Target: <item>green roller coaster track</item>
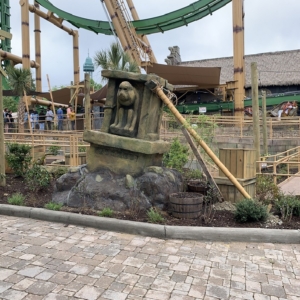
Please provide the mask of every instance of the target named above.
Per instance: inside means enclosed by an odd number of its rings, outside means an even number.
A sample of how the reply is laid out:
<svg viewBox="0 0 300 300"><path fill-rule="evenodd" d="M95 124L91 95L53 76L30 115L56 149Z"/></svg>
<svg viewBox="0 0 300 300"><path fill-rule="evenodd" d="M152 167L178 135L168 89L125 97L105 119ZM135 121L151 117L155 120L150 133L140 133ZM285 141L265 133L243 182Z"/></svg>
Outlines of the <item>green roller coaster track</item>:
<svg viewBox="0 0 300 300"><path fill-rule="evenodd" d="M174 29L182 26L186 26L190 23L198 20L210 14L228 4L232 0L199 0L183 8L161 16L137 21L132 21L133 26L135 29L137 34L148 34L158 33ZM76 16L62 10L53 5L49 0L35 0L43 7L54 13L59 17L67 21L78 28L82 28L98 33L109 35L113 35L109 22L88 19Z"/></svg>
<svg viewBox="0 0 300 300"><path fill-rule="evenodd" d="M9 0L1 0L0 3L0 29L4 30L5 31L10 32L11 27L10 26L10 9ZM1 50L10 52L11 50L11 43L9 39L4 39L6 40L1 41L0 48Z"/></svg>

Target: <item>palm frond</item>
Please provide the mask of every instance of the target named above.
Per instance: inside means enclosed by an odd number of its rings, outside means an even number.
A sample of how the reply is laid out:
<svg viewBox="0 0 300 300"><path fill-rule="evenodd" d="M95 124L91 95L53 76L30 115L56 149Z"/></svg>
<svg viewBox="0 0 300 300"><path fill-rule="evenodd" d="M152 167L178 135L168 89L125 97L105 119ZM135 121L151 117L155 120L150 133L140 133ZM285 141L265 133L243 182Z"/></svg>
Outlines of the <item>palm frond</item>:
<svg viewBox="0 0 300 300"><path fill-rule="evenodd" d="M7 68L8 80L9 84L12 90L17 94L21 96L25 93L24 92L28 93L31 89L32 83L32 75L30 70L28 69L18 68L10 66Z"/></svg>

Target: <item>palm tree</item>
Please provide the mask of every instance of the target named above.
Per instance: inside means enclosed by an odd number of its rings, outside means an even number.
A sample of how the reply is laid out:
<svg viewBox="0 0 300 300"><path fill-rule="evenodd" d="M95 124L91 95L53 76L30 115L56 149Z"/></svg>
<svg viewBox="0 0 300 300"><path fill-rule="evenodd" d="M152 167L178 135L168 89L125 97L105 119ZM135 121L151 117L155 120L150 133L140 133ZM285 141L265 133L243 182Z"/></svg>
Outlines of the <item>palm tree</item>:
<svg viewBox="0 0 300 300"><path fill-rule="evenodd" d="M13 91L15 93L20 96L20 98L18 106L18 131L21 133L25 132L24 131L24 125L25 105L25 101L22 101L22 96L26 97L26 94L31 90L32 84L32 75L30 69L18 68L13 67L9 67L7 68L8 80L9 84ZM30 125L29 128L31 128Z"/></svg>
<svg viewBox="0 0 300 300"><path fill-rule="evenodd" d="M141 71L136 61L133 61L128 53L125 53L118 43L112 43L109 48L110 49L106 50L97 51L94 58L95 63L96 67L100 67L103 69L114 70L118 70L137 73Z"/></svg>

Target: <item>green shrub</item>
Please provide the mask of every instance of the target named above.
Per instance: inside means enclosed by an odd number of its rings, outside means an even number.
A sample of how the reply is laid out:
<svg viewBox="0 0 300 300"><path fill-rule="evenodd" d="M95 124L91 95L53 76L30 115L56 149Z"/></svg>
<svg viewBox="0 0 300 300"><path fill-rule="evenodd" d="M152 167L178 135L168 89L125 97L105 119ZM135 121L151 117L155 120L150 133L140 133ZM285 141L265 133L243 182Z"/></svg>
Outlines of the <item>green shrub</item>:
<svg viewBox="0 0 300 300"><path fill-rule="evenodd" d="M104 217L112 217L113 215L113 210L109 208L104 208L103 210L99 212L99 216Z"/></svg>
<svg viewBox="0 0 300 300"><path fill-rule="evenodd" d="M53 145L48 148L48 153L54 155L58 155L58 151L62 148L56 145Z"/></svg>
<svg viewBox="0 0 300 300"><path fill-rule="evenodd" d="M58 211L62 208L63 205L61 204L56 203L52 202L50 202L46 204L45 207L46 209Z"/></svg>
<svg viewBox="0 0 300 300"><path fill-rule="evenodd" d="M256 178L256 198L260 201L266 204L272 203L278 199L282 196L280 190L280 188L275 184L273 180L273 176L263 174L259 174Z"/></svg>
<svg viewBox="0 0 300 300"><path fill-rule="evenodd" d="M275 202L275 209L279 212L280 212L282 220L291 220L292 216L300 216L300 200L295 197L296 196L287 195L286 196L282 196L279 200Z"/></svg>
<svg viewBox="0 0 300 300"><path fill-rule="evenodd" d="M25 206L25 198L22 194L18 193L13 194L11 197L8 198L8 203L12 205Z"/></svg>
<svg viewBox="0 0 300 300"><path fill-rule="evenodd" d="M49 185L51 180L51 174L43 167L39 165L35 164L25 173L25 180L30 190L35 191L39 190Z"/></svg>
<svg viewBox="0 0 300 300"><path fill-rule="evenodd" d="M54 179L56 179L60 177L68 172L68 167L63 166L59 166L55 168L53 168L51 172Z"/></svg>
<svg viewBox="0 0 300 300"><path fill-rule="evenodd" d="M164 221L164 219L160 213L161 212L159 212L154 208L149 208L151 209L147 211L147 217L149 222L154 223L160 223Z"/></svg>
<svg viewBox="0 0 300 300"><path fill-rule="evenodd" d="M254 200L250 199L244 199L242 200L236 204L236 210L234 214L234 217L236 221L241 223L250 222L262 221L266 220L267 216L268 216L267 207Z"/></svg>
<svg viewBox="0 0 300 300"><path fill-rule="evenodd" d="M5 155L8 165L13 171L16 176L24 176L24 175L28 169L31 162L32 158L30 154L31 147L24 144L12 143L11 144L7 144L8 153Z"/></svg>
<svg viewBox="0 0 300 300"><path fill-rule="evenodd" d="M183 167L187 163L189 155L188 152L189 148L185 145L181 144L178 138L175 138L172 143L169 151L163 155L163 162L166 167L171 168L177 169L178 171L182 171Z"/></svg>

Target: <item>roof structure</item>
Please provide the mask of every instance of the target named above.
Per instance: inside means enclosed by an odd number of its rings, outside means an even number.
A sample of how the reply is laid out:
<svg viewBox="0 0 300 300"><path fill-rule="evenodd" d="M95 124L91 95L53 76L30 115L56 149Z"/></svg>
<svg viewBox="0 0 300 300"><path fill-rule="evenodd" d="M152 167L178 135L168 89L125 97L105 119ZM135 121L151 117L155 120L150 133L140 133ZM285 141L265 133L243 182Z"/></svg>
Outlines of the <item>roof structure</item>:
<svg viewBox="0 0 300 300"><path fill-rule="evenodd" d="M257 65L259 82L259 86L277 86L300 85L300 50L292 50L290 51L283 51L263 53L245 56L245 76L246 74L245 83L245 87L247 88L251 87L251 63L256 61ZM233 57L222 57L224 58L209 59L193 61L186 61L179 64L180 66L199 67L221 67L220 83L225 84L226 82L234 80L233 71Z"/></svg>

